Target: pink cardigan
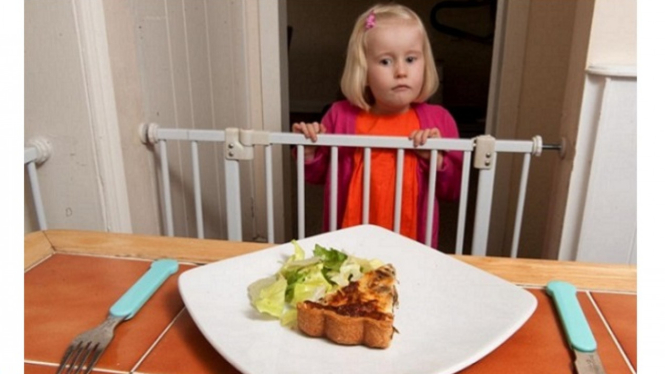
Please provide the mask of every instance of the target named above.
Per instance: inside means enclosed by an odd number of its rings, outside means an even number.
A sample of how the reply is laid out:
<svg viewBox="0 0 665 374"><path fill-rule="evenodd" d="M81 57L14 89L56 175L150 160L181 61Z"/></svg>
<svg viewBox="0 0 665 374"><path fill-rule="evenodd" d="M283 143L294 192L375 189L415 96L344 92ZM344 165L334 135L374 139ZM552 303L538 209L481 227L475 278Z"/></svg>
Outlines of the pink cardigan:
<svg viewBox="0 0 665 374"><path fill-rule="evenodd" d="M431 246L437 249L438 243L439 211L438 200L455 200L459 199L461 177L462 151L450 151L445 154L442 168L437 171L436 184L436 198L434 204L432 239ZM319 184L325 183L324 192L324 230L329 231L329 211L330 181L328 173L330 151L330 147L318 147L313 158L305 162L305 179L308 183ZM360 109L345 100L334 103L322 119L322 123L326 128L326 134L356 134L356 119ZM447 110L440 106L422 103L413 106L419 119L421 128L438 128L444 138L459 138L458 130L454 120ZM339 147L338 201L337 212L337 228L341 227L348 195L348 189L353 169L354 147ZM423 159L419 159L418 176L418 231L417 238L419 242L425 243L429 162Z"/></svg>

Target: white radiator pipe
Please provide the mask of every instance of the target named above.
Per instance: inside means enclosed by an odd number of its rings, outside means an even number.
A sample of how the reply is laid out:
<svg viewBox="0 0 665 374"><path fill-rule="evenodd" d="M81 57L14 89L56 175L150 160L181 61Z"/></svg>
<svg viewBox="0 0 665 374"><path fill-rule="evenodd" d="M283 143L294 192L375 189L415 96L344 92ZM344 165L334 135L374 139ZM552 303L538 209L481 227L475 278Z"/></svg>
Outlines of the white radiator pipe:
<svg viewBox="0 0 665 374"><path fill-rule="evenodd" d="M197 141L192 141L191 144L192 164L193 174L193 180L195 211L196 218L197 236L200 240L204 238L204 228L202 208L202 202L201 189L199 160L198 145Z"/></svg>
<svg viewBox="0 0 665 374"><path fill-rule="evenodd" d="M37 218L38 228L44 230L48 229L44 205L43 203L37 171L37 166L42 164L49 159L52 153L52 148L50 142L45 138L41 137L37 137L29 140L24 148L24 164L27 169L29 181Z"/></svg>

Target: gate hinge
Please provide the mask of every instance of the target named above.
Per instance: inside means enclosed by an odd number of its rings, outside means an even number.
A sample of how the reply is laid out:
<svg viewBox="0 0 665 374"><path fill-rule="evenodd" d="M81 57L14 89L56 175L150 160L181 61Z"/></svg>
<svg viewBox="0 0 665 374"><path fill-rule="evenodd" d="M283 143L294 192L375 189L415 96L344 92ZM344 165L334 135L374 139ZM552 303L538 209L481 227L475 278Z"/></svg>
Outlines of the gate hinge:
<svg viewBox="0 0 665 374"><path fill-rule="evenodd" d="M474 165L475 168L480 169L491 169L495 161L496 156L495 149L495 138L490 135L481 135L475 138Z"/></svg>
<svg viewBox="0 0 665 374"><path fill-rule="evenodd" d="M225 131L225 158L232 160L250 160L254 158L254 145L269 145L269 132L265 131L248 130L244 130L236 128L227 128Z"/></svg>

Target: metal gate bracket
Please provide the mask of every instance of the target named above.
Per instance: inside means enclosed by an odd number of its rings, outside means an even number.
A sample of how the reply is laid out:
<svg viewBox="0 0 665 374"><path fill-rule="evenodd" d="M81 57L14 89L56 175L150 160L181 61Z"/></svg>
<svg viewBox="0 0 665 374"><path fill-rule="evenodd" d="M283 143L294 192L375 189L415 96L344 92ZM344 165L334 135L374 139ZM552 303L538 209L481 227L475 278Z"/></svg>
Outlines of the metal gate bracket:
<svg viewBox="0 0 665 374"><path fill-rule="evenodd" d="M265 131L243 130L236 128L227 128L225 131L225 155L226 159L235 160L252 160L254 157L254 145L269 145L269 133Z"/></svg>
<svg viewBox="0 0 665 374"><path fill-rule="evenodd" d="M495 138L490 135L482 135L477 137L476 138L474 156L474 167L478 169L491 169L495 160L496 156L495 149Z"/></svg>

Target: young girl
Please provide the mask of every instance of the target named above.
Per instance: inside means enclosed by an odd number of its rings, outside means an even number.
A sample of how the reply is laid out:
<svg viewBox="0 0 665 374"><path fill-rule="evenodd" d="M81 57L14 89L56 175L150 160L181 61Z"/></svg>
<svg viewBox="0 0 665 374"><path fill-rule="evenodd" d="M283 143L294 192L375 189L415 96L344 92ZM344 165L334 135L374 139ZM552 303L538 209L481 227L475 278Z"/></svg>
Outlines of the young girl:
<svg viewBox="0 0 665 374"><path fill-rule="evenodd" d="M428 138L459 138L456 123L448 111L439 106L424 103L438 89L438 78L427 33L420 19L412 10L400 5L375 5L358 17L349 41L346 62L341 83L342 91L347 100L334 103L324 116L321 123L295 123L291 129L316 143L318 133L342 134L408 136L415 146L425 144ZM428 179L430 151L407 151L404 158L400 233L425 244ZM337 227L347 227L362 224L363 151L359 148L339 147L339 161ZM394 198L396 167L396 150L373 149L371 159L370 196L370 223L393 229ZM438 152L436 194L438 200L455 200L459 197L462 152ZM330 147L307 146L305 150L306 182L320 184L325 182L324 217L324 228L328 229L330 181L328 173ZM438 201L435 201L431 246L437 249L438 237Z"/></svg>

